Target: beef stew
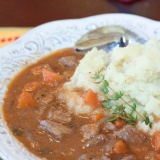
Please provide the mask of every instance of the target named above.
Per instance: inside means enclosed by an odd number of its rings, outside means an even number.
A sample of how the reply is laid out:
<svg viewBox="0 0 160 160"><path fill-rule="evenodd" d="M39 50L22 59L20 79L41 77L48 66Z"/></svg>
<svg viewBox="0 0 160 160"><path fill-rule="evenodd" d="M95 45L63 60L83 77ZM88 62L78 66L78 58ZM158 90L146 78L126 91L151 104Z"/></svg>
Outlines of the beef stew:
<svg viewBox="0 0 160 160"><path fill-rule="evenodd" d="M37 156L49 160L56 160L60 159L69 160L135 160L156 160L160 159L160 134L159 132L152 137L138 130L133 126L126 123L123 119L119 118L113 122L106 122L106 117L102 114L96 115L96 117L74 115L74 113L68 110L64 101L60 101L58 97L59 95L59 91L63 85L73 74L80 59L84 56L76 54L70 47L69 49L60 50L53 54L24 69L23 71L14 78L8 87L8 91L4 99L3 113L8 126L14 136L31 152Z"/></svg>

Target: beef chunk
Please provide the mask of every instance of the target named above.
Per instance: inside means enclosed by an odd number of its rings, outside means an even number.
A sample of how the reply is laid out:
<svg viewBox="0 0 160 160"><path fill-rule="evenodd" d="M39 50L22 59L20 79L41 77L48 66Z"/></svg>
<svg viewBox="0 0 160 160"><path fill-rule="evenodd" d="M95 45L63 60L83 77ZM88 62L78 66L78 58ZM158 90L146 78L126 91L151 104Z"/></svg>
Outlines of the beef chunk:
<svg viewBox="0 0 160 160"><path fill-rule="evenodd" d="M105 141L106 140L106 136L102 134L101 134L99 135L98 135L92 138L85 143L85 147L89 147L94 146Z"/></svg>
<svg viewBox="0 0 160 160"><path fill-rule="evenodd" d="M49 120L44 120L40 122L40 128L41 128L46 131L50 133L52 135L57 139L63 138L61 137L65 134L70 134L72 130L69 128L60 123L53 122Z"/></svg>
<svg viewBox="0 0 160 160"><path fill-rule="evenodd" d="M51 119L56 120L60 122L67 123L71 122L71 114L62 110L58 110L54 111L50 110L48 114L48 118Z"/></svg>
<svg viewBox="0 0 160 160"><path fill-rule="evenodd" d="M119 131L115 131L115 135L119 138L126 141L127 142L131 143L132 144L142 144L146 143L147 138L145 134L137 130L134 126L130 125L127 125L125 126L121 129Z"/></svg>
<svg viewBox="0 0 160 160"><path fill-rule="evenodd" d="M85 125L81 127L81 131L83 135L83 138L86 139L84 140L89 139L95 136L96 135L98 135L100 131L99 126L95 124L88 124L86 125Z"/></svg>
<svg viewBox="0 0 160 160"><path fill-rule="evenodd" d="M104 149L107 153L112 153L113 150L115 145L116 144L118 140L117 139L113 137L114 138L109 139L104 146L103 150Z"/></svg>
<svg viewBox="0 0 160 160"><path fill-rule="evenodd" d="M104 122L101 126L101 129L104 131L112 131L116 129L115 125L113 123L109 122L108 123Z"/></svg>
<svg viewBox="0 0 160 160"><path fill-rule="evenodd" d="M55 94L56 90L55 92L50 86L42 85L44 86L39 87L34 94L35 99L41 104L47 104L53 101Z"/></svg>
<svg viewBox="0 0 160 160"><path fill-rule="evenodd" d="M75 67L76 67L78 63L75 57L73 56L66 56L68 57L63 57L59 59L59 62L64 65L70 68Z"/></svg>

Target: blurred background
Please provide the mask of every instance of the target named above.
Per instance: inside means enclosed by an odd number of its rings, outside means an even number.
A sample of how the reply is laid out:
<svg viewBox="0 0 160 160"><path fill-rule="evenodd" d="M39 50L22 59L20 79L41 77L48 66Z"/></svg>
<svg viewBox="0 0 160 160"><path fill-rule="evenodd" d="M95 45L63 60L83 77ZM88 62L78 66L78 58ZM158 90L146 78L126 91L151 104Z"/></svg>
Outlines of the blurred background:
<svg viewBox="0 0 160 160"><path fill-rule="evenodd" d="M160 20L160 0L1 0L0 3L0 27L12 26L23 27L29 26L33 27L41 24L47 22L55 20L65 19L80 18L99 14L112 13L126 13L138 15L142 16L156 20Z"/></svg>
<svg viewBox="0 0 160 160"><path fill-rule="evenodd" d="M141 16L155 20L160 20L160 0L1 0L0 3L0 47L4 46L9 43L17 39L27 31L32 28L44 23L57 20L81 18L100 14L115 13L124 13L137 15Z"/></svg>

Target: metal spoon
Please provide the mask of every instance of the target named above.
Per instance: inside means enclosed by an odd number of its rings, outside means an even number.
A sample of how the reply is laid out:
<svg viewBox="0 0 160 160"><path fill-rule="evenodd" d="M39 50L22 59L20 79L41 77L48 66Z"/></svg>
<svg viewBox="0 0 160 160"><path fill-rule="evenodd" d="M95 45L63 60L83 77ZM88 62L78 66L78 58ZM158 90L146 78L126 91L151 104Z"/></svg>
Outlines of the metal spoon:
<svg viewBox="0 0 160 160"><path fill-rule="evenodd" d="M107 52L111 51L115 46L119 45L120 47L124 47L128 45L129 43L136 42L145 43L146 41L146 39L140 37L135 33L121 26L104 26L106 27L102 27L89 32L84 35L76 42L75 47L76 52L89 50L94 47L105 50Z"/></svg>

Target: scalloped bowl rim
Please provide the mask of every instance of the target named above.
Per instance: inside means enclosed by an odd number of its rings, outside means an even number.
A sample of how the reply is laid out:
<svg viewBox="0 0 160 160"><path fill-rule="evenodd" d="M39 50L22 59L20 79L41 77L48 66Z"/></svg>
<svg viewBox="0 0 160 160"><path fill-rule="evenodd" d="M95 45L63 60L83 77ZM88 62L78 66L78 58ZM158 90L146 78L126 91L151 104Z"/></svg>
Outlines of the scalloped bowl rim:
<svg viewBox="0 0 160 160"><path fill-rule="evenodd" d="M78 19L60 20L46 23L32 29L25 34L15 42L4 47L0 49L0 103L0 109L2 109L4 95L7 89L7 86L10 81L21 69L38 60L42 57L50 53L63 48L70 47L74 46L75 42L85 33L96 28L107 25L120 25L133 31L140 35L142 37L149 38L155 36L160 40L160 22L156 21L146 18L134 15L126 14L104 14ZM14 160L18 159L27 160L34 160L39 158L30 153L24 148L22 144L17 141L11 134L5 122L1 111L0 113L0 156L5 160Z"/></svg>

